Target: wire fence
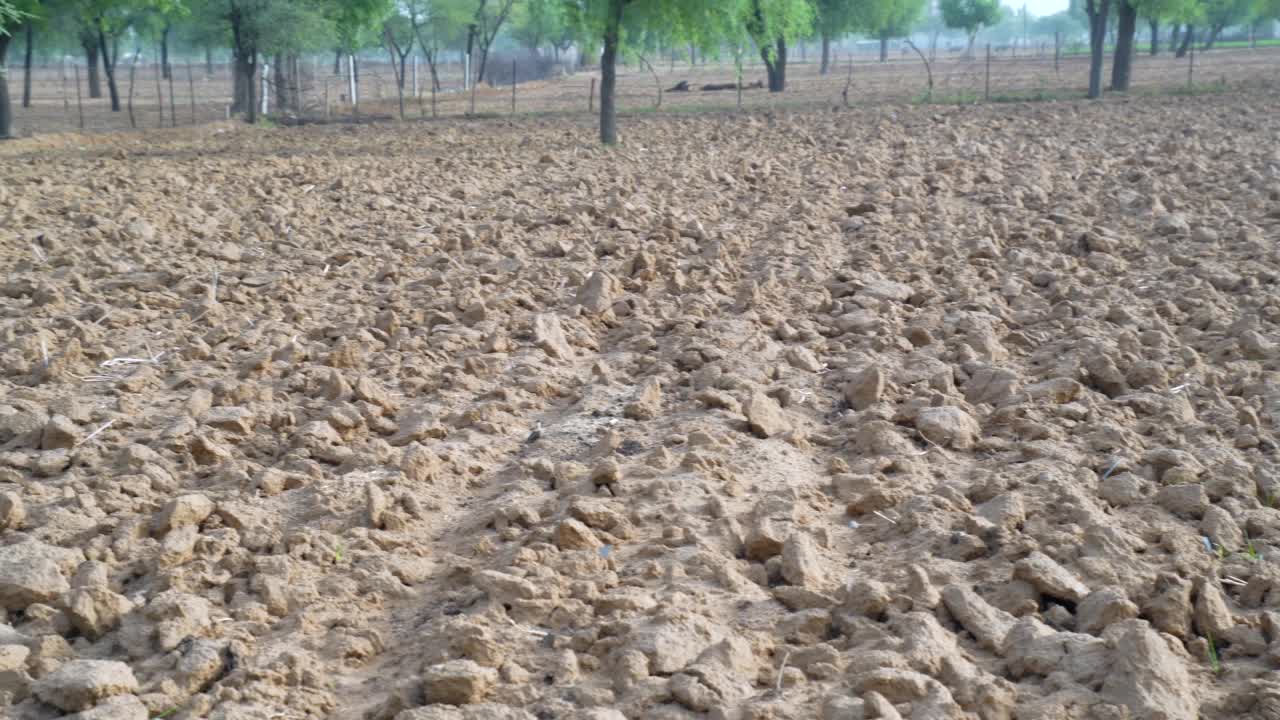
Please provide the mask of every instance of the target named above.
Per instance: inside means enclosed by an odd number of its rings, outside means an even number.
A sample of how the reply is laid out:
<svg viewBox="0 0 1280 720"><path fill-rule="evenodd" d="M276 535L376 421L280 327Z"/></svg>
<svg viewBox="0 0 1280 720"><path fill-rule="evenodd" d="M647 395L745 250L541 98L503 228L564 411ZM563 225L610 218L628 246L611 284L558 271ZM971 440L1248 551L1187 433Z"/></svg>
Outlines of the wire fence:
<svg viewBox="0 0 1280 720"><path fill-rule="evenodd" d="M815 55L788 64L786 92L770 93L762 87L764 68L759 62L745 64L741 88L734 65L714 62L693 64L671 58L628 58L619 71L617 98L620 110L670 112L811 105L860 106L913 102L966 103L1079 98L1088 86L1088 55L1045 44L1020 47L977 47L970 57L960 50L933 53L904 46L880 63L875 53L836 53L828 73L821 75ZM121 110L112 112L105 74L99 73L100 97L90 97L90 77L86 67L67 62L33 68L28 107L22 104L25 81L23 68L12 67L8 79L14 104L14 131L19 136L63 132L97 132L198 125L231 119L232 66L176 63L166 75L157 63L120 63L115 70ZM405 62L403 119L557 113L586 113L598 110L599 74L590 70L575 72L553 62L535 70L519 58L494 57L485 72L491 79L465 89L462 63L438 63L434 79L422 60ZM349 65L310 57L297 65L283 94L297 100L287 109L279 105L280 89L269 66L255 80L258 102L274 121L288 124L387 120L401 117L397 68L389 62L359 61L355 95ZM1185 56L1136 54L1133 62L1131 94L1198 93L1230 88L1271 87L1280 83L1280 47L1192 51ZM1104 84L1110 76L1110 56L1104 71Z"/></svg>

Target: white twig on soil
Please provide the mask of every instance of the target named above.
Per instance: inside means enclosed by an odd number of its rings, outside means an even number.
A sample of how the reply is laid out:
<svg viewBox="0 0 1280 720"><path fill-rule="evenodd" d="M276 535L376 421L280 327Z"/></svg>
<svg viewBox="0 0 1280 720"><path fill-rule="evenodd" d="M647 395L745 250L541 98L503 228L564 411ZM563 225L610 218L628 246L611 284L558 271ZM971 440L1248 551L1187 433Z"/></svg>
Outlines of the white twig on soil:
<svg viewBox="0 0 1280 720"><path fill-rule="evenodd" d="M1248 584L1240 579L1233 576L1225 576L1219 581L1223 583L1236 586L1244 586Z"/></svg>
<svg viewBox="0 0 1280 720"><path fill-rule="evenodd" d="M110 359L101 363L100 367L114 367L120 365L151 364L154 365L159 363L159 360L169 351L163 351L150 357L143 358L123 357Z"/></svg>
<svg viewBox="0 0 1280 720"><path fill-rule="evenodd" d="M40 342L43 362L43 366L46 370L50 364L50 360L49 356L46 342L44 338L42 337Z"/></svg>
<svg viewBox="0 0 1280 720"><path fill-rule="evenodd" d="M947 452L945 448L928 438L923 432L917 430L917 434L929 445L935 448L944 453Z"/></svg>
<svg viewBox="0 0 1280 720"><path fill-rule="evenodd" d="M775 686L775 693L781 694L782 686L784 675L791 652L789 649L784 656L778 671Z"/></svg>
<svg viewBox="0 0 1280 720"><path fill-rule="evenodd" d="M108 421L100 427L91 433L82 440L76 445L82 445L86 444L98 435L114 424L115 419L113 419Z"/></svg>
<svg viewBox="0 0 1280 720"><path fill-rule="evenodd" d="M115 382L123 379L123 376L118 375L98 374L90 375L77 378L84 382Z"/></svg>
<svg viewBox="0 0 1280 720"><path fill-rule="evenodd" d="M44 263L47 262L47 257L41 249L35 243L31 243L30 247L33 252L37 257L40 263Z"/></svg>
<svg viewBox="0 0 1280 720"><path fill-rule="evenodd" d="M897 522L891 518L877 510L872 513L896 526Z"/></svg>
<svg viewBox="0 0 1280 720"><path fill-rule="evenodd" d="M1109 468L1107 469L1102 477L1102 480L1106 480L1118 466L1122 460L1120 458L1116 458Z"/></svg>

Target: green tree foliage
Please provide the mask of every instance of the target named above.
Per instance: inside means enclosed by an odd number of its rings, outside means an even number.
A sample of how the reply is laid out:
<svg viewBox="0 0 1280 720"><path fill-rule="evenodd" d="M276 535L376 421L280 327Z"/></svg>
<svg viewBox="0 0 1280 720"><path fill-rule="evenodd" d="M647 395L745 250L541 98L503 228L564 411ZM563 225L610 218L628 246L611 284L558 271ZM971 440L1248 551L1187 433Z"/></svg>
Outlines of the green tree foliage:
<svg viewBox="0 0 1280 720"><path fill-rule="evenodd" d="M830 67L830 45L832 41L854 31L857 25L857 13L860 3L856 0L814 0L814 24L822 43L822 57L820 74L828 74Z"/></svg>
<svg viewBox="0 0 1280 720"><path fill-rule="evenodd" d="M317 0L323 9L323 13L330 21L335 31L339 49L348 53L353 53L361 48L376 44L382 33L382 22L392 10L391 0Z"/></svg>
<svg viewBox="0 0 1280 720"><path fill-rule="evenodd" d="M1200 14L1204 23L1209 29L1209 34L1204 45L1205 50L1211 48L1216 41L1222 30L1229 26L1246 23L1252 20L1256 10L1257 4L1256 0L1199 0Z"/></svg>
<svg viewBox="0 0 1280 720"><path fill-rule="evenodd" d="M1062 11L1054 14L1036 18L1031 25L1033 34L1044 36L1059 36L1063 41L1084 34L1087 30L1086 21L1067 11Z"/></svg>
<svg viewBox="0 0 1280 720"><path fill-rule="evenodd" d="M583 38L601 38L600 131L604 144L617 143L615 92L617 59L625 43L643 43L646 38L658 37L670 44L678 42L708 50L717 49L723 42L733 49L738 60L749 42L755 42L766 64L772 90L781 90L785 82L786 46L791 40L808 35L813 30L814 10L808 0L565 0L566 19Z"/></svg>
<svg viewBox="0 0 1280 720"><path fill-rule="evenodd" d="M468 25L467 52L470 56L478 43L480 55L475 80L476 84L484 80L489 52L503 26L510 17L514 6L514 0L474 0L474 12Z"/></svg>
<svg viewBox="0 0 1280 720"><path fill-rule="evenodd" d="M983 28L992 26L999 22L1001 15L1001 8L997 0L940 0L939 7L947 27L964 30L969 38L969 51L971 55L977 32Z"/></svg>
<svg viewBox="0 0 1280 720"><path fill-rule="evenodd" d="M434 88L441 89L437 66L442 52L448 48L457 46L462 43L471 14L471 0L404 0L403 10L410 22L419 45L427 62Z"/></svg>
<svg viewBox="0 0 1280 720"><path fill-rule="evenodd" d="M18 26L26 19L27 15L9 0L0 0L0 35L11 36L12 30Z"/></svg>
<svg viewBox="0 0 1280 720"><path fill-rule="evenodd" d="M11 138L12 131L12 109L8 91L7 70L7 52L14 33L23 23L40 16L42 8L37 0L0 0L0 140Z"/></svg>
<svg viewBox="0 0 1280 720"><path fill-rule="evenodd" d="M511 36L524 47L535 53L539 53L542 48L549 44L558 47L560 41L569 25L565 4L560 0L524 0L513 8L510 31Z"/></svg>
<svg viewBox="0 0 1280 720"><path fill-rule="evenodd" d="M880 40L880 59L883 63L887 58L888 41L892 38L906 36L921 17L926 7L926 0L877 0L858 5L855 22L857 29Z"/></svg>
<svg viewBox="0 0 1280 720"><path fill-rule="evenodd" d="M741 12L745 13L745 30L760 51L766 70L770 92L782 92L785 88L788 44L794 39L806 36L810 33L814 20L813 7L805 0L748 0Z"/></svg>

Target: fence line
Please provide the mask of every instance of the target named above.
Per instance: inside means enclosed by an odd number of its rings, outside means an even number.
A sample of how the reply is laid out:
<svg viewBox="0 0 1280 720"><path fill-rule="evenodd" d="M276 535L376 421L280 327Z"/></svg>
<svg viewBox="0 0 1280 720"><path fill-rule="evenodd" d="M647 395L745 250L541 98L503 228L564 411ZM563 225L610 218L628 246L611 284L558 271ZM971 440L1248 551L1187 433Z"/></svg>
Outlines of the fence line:
<svg viewBox="0 0 1280 720"><path fill-rule="evenodd" d="M492 58L489 65L502 85L482 84L464 93L464 70L461 62L438 63L434 76L427 68L419 83L405 77L405 114L407 119L524 113L583 113L596 111L597 72L585 71L542 80L524 81L526 67L508 57ZM969 102L1082 97L1087 81L1088 57L1064 52L1061 43L1036 47L976 49L972 57L941 51L931 62L934 102ZM833 54L830 75L818 75L818 57L789 64L787 93L775 94L750 86L754 76L762 74L762 63L744 65L743 107L773 107L807 103L843 104L842 95L847 87L849 105L869 105L924 101L928 82L925 65L917 57L892 54L887 62L877 62L874 55L844 51ZM271 116L283 123L390 119L399 116L396 71L388 61L358 60L359 105L353 102L347 62L335 76L328 62L298 63L285 93L272 86L269 98ZM1186 56L1135 54L1132 75L1132 93L1211 90L1219 84L1273 86L1280 82L1280 47L1202 51ZM88 77L75 62L71 73L61 63L34 68L31 108L14 107L17 134L75 131L117 131L131 128L128 113L110 113L104 76L101 98L89 98ZM170 75L166 99L159 64L138 62L122 80L139 89L129 97L139 120L154 111L163 128L167 104L169 127L227 120L232 98L232 67L226 63L207 68L188 64L185 88ZM655 109L654 81L657 77L666 99L661 111L689 109L732 110L738 106L737 92L702 91L706 84L736 90L734 66L721 63L697 64L660 62L640 69L632 61L618 68L617 105L623 112ZM11 68L10 82L25 82L23 68ZM278 101L297 97L297 107L283 111ZM178 103L189 105L189 117L178 118ZM681 81L686 81L689 91L677 89ZM75 107L69 102L74 82ZM154 94L141 90L154 83Z"/></svg>

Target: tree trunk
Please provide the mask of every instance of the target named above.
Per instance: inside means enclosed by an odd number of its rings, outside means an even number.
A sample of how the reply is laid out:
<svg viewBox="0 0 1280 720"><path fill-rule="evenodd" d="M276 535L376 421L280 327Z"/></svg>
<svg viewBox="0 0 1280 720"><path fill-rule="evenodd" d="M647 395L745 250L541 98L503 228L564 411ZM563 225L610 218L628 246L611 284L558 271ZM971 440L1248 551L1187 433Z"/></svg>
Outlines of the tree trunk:
<svg viewBox="0 0 1280 720"><path fill-rule="evenodd" d="M234 8L230 20L232 39L232 56L234 85L235 89L232 110L236 112L243 112L248 123L256 123L257 113L255 88L257 57L256 45L249 43L243 31L244 19Z"/></svg>
<svg viewBox="0 0 1280 720"><path fill-rule="evenodd" d="M29 108L31 104L32 74L33 66L33 56L34 22L27 22L25 28L24 78L22 104L23 108Z"/></svg>
<svg viewBox="0 0 1280 720"><path fill-rule="evenodd" d="M976 40L976 31L969 33L966 54L967 59L974 59L974 48Z"/></svg>
<svg viewBox="0 0 1280 720"><path fill-rule="evenodd" d="M1195 33L1195 26L1189 24L1184 28L1181 42L1175 54L1175 58L1183 58L1186 54L1193 40Z"/></svg>
<svg viewBox="0 0 1280 720"><path fill-rule="evenodd" d="M1129 0L1120 0L1117 10L1118 19L1117 40L1112 68L1111 85L1111 90L1123 92L1128 91L1130 82L1131 70L1134 53L1134 41L1136 33L1137 9Z"/></svg>
<svg viewBox="0 0 1280 720"><path fill-rule="evenodd" d="M171 24L167 22L162 29L160 40L161 68L163 79L167 80L171 78L171 68L169 60L169 36L171 32Z"/></svg>
<svg viewBox="0 0 1280 720"><path fill-rule="evenodd" d="M99 46L97 36L91 32L86 30L80 34L80 42L85 53L87 74L88 93L91 100L102 97L99 70Z"/></svg>
<svg viewBox="0 0 1280 720"><path fill-rule="evenodd" d="M341 76L341 66L342 52L339 48L335 53L333 65L333 76Z"/></svg>
<svg viewBox="0 0 1280 720"><path fill-rule="evenodd" d="M1157 56L1159 47L1159 22L1155 19L1149 19L1150 37L1150 45L1149 54L1152 56Z"/></svg>
<svg viewBox="0 0 1280 720"><path fill-rule="evenodd" d="M879 62L883 63L887 62L888 56L888 47L889 39L887 35L882 35L879 39Z"/></svg>
<svg viewBox="0 0 1280 720"><path fill-rule="evenodd" d="M232 79L233 83L232 94L232 101L230 111L233 114L244 112L246 103L244 80L242 73L242 69L237 61L233 59L232 66Z"/></svg>
<svg viewBox="0 0 1280 720"><path fill-rule="evenodd" d="M106 75L111 104L111 112L121 112L121 107L118 88L115 76L115 63L116 59L108 45L105 31L100 27L98 31L99 43L99 50L102 60L103 69Z"/></svg>
<svg viewBox="0 0 1280 720"><path fill-rule="evenodd" d="M290 75L292 84L290 88L291 106L295 112L301 112L302 108L302 99L301 88L302 84L301 65L299 54L295 53L291 55L289 60L291 69Z"/></svg>
<svg viewBox="0 0 1280 720"><path fill-rule="evenodd" d="M245 114L246 122L251 124L256 123L258 116L257 99L255 83L257 69L256 52L252 58L239 57L235 58L236 73L239 77L241 102L239 110Z"/></svg>
<svg viewBox="0 0 1280 720"><path fill-rule="evenodd" d="M785 83L787 55L787 46L784 38L777 38L775 48L765 47L761 49L761 55L766 67L769 92L783 92L785 88Z"/></svg>
<svg viewBox="0 0 1280 720"><path fill-rule="evenodd" d="M1110 7L1110 0L1087 0L1086 8L1088 13L1090 36L1090 60L1088 98L1093 99L1101 97L1102 91L1102 77L1107 29L1107 23Z"/></svg>
<svg viewBox="0 0 1280 720"><path fill-rule="evenodd" d="M480 59L478 71L475 82L478 84L484 80L488 54L491 46L491 42L485 42L482 40L480 47Z"/></svg>
<svg viewBox="0 0 1280 720"><path fill-rule="evenodd" d="M271 78L274 86L273 91L275 95L277 112L283 112L289 111L288 100L288 67L283 53L276 53L272 66Z"/></svg>
<svg viewBox="0 0 1280 720"><path fill-rule="evenodd" d="M1173 23L1172 29L1169 42L1172 49L1176 50L1179 43L1179 38L1181 25L1177 23Z"/></svg>
<svg viewBox="0 0 1280 720"><path fill-rule="evenodd" d="M1206 51L1212 48L1225 26L1220 24L1212 26L1209 36L1201 49Z"/></svg>
<svg viewBox="0 0 1280 720"><path fill-rule="evenodd" d="M821 37L821 58L820 75L828 75L830 71L830 36L824 32Z"/></svg>
<svg viewBox="0 0 1280 720"><path fill-rule="evenodd" d="M11 40L10 36L0 33L0 139L7 139L12 137L12 112L8 90L6 57L9 44Z"/></svg>
<svg viewBox="0 0 1280 720"><path fill-rule="evenodd" d="M604 45L601 61L600 112L600 130L602 143L606 145L616 145L617 138L615 97L616 83L616 67L621 21L626 0L609 0L603 41Z"/></svg>

